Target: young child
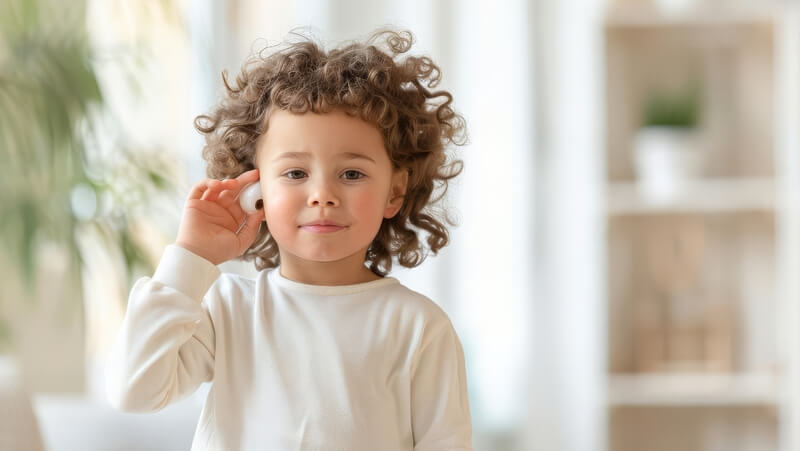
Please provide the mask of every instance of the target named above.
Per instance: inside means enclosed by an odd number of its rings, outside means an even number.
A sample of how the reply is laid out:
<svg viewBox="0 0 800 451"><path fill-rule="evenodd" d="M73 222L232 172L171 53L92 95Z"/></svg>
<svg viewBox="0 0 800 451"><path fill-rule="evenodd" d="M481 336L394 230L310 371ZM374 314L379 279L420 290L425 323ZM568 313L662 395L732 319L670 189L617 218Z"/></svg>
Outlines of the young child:
<svg viewBox="0 0 800 451"><path fill-rule="evenodd" d="M202 382L212 382L194 437L192 450L414 451L473 450L462 345L447 315L435 303L387 276L393 260L412 268L447 244L449 233L431 206L461 169L461 161L448 161L444 152L449 143L462 144L464 121L451 107L452 95L446 91L430 91L440 80L439 68L428 57L400 56L411 48L412 34L379 30L367 40L326 51L307 38L248 61L232 87L223 74L227 95L211 114L197 117L195 124L207 139L208 179L194 185L185 205L176 242L166 248L153 277L139 279L131 290L126 314L107 364L107 389L112 406L137 413L158 410L192 393ZM221 272L216 265L235 258L253 259L259 272L255 280ZM264 205L256 214L246 215L237 199L242 188L259 181Z"/></svg>

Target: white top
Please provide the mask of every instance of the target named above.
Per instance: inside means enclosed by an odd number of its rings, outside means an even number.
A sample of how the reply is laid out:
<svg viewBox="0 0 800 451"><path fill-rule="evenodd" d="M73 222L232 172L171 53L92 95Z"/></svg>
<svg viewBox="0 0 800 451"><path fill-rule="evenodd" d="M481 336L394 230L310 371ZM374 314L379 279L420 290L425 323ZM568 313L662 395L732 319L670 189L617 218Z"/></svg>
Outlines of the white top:
<svg viewBox="0 0 800 451"><path fill-rule="evenodd" d="M105 375L111 404L121 410L136 412L156 411L192 393L204 381L213 381L195 433L192 450L391 451L471 450L471 425L462 346L448 317L435 303L389 277L367 283L339 286L317 286L298 283L282 277L277 269L261 271L255 280L231 274L223 274L210 262L175 244L168 246L152 278L140 278L131 290L126 314L109 357Z"/></svg>

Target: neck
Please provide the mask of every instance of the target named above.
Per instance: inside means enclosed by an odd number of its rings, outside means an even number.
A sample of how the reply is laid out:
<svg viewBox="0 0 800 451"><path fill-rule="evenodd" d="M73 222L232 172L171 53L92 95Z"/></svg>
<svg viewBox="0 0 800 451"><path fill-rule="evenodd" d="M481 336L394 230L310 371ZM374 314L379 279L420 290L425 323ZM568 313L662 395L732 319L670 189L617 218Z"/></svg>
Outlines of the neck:
<svg viewBox="0 0 800 451"><path fill-rule="evenodd" d="M348 285L362 283L380 279L380 277L363 265L366 253L366 248L363 253L358 253L344 259L336 261L322 262L305 260L289 253L280 252L280 274L286 278L303 284L332 286L339 285Z"/></svg>

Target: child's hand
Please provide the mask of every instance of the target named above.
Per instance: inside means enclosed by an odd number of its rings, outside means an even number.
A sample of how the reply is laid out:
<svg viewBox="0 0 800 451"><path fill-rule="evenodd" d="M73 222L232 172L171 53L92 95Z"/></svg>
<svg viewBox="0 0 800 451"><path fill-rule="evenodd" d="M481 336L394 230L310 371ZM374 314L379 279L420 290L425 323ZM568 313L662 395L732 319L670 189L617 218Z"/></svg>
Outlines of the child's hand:
<svg viewBox="0 0 800 451"><path fill-rule="evenodd" d="M257 213L248 216L242 209L237 198L241 189L259 179L259 170L255 169L244 173L235 179L224 180L206 179L194 185L187 199L180 224L176 244L210 261L216 265L240 256L254 241L264 214L263 208ZM236 232L246 217L246 223L238 234Z"/></svg>

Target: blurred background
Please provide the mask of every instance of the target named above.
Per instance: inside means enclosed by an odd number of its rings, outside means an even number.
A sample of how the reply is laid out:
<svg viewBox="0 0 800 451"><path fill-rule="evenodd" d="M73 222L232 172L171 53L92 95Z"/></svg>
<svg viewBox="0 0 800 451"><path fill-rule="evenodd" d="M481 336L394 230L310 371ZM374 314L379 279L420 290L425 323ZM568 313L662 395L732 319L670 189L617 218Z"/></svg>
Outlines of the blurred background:
<svg viewBox="0 0 800 451"><path fill-rule="evenodd" d="M246 57L301 27L329 47L387 25L411 30L417 39L411 53L431 56L443 69L442 87L454 93L454 106L468 120L469 144L455 150L466 166L445 202L461 225L452 230L452 245L414 270L396 270L392 275L438 302L449 314L464 345L476 450L507 451L795 451L800 449L800 250L800 6L796 0L509 0L501 3L476 0L260 0L1 0L0 5L0 373L0 450L188 450L207 388L153 415L115 413L104 398L104 359L123 316L129 288L138 277L151 275L165 246L174 240L188 187L205 176L201 139L191 120L210 109L222 94L221 71L235 75ZM231 261L222 270L253 276L250 265Z"/></svg>

